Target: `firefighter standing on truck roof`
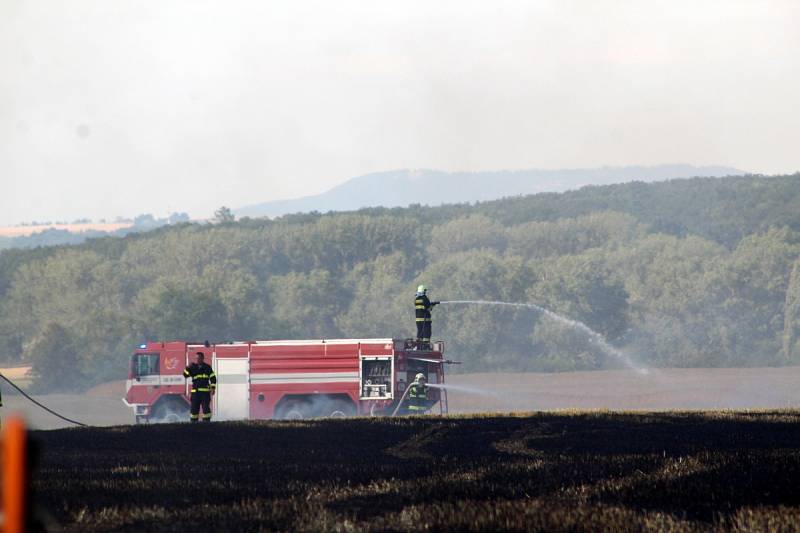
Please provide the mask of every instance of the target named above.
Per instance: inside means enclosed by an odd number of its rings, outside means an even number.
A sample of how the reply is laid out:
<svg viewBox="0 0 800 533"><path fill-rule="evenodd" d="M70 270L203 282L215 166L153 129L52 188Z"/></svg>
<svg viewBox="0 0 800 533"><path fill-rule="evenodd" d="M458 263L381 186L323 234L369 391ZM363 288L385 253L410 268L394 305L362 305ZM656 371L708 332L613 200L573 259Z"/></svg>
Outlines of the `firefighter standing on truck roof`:
<svg viewBox="0 0 800 533"><path fill-rule="evenodd" d="M203 411L202 421L210 422L212 417L210 406L211 397L215 392L217 379L212 367L204 362L204 356L203 352L196 352L196 362L186 367L183 373L184 377L192 379L190 421L197 423L201 407Z"/></svg>
<svg viewBox="0 0 800 533"><path fill-rule="evenodd" d="M415 377L414 382L410 385L408 395L409 401L408 410L409 414L423 414L428 408L428 403L427 394L428 388L426 384L426 379L423 373L418 373Z"/></svg>
<svg viewBox="0 0 800 533"><path fill-rule="evenodd" d="M417 329L417 346L421 349L430 349L432 322L431 311L434 306L441 303L437 301L431 302L427 295L427 289L425 285L418 285L417 292L415 298L415 317Z"/></svg>

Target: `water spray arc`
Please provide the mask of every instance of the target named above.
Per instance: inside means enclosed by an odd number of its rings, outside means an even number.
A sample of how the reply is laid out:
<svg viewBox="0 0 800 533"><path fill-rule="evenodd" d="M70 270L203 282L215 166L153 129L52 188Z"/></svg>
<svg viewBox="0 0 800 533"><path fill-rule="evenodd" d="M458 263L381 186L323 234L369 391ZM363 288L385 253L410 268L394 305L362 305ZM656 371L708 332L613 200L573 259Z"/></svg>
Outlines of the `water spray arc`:
<svg viewBox="0 0 800 533"><path fill-rule="evenodd" d="M428 387L436 389L444 389L453 392L463 392L463 393L495 398L504 399L509 395L498 392L476 387L459 385L455 385L448 383L441 384L427 384Z"/></svg>
<svg viewBox="0 0 800 533"><path fill-rule="evenodd" d="M622 361L625 365L641 374L648 374L649 370L636 364L625 354L608 343L608 341L599 333L592 329L584 323L558 314L537 304L494 301L470 300L444 300L440 302L443 305L447 304L504 306L532 309L542 314L552 320L582 332L595 344L606 353Z"/></svg>

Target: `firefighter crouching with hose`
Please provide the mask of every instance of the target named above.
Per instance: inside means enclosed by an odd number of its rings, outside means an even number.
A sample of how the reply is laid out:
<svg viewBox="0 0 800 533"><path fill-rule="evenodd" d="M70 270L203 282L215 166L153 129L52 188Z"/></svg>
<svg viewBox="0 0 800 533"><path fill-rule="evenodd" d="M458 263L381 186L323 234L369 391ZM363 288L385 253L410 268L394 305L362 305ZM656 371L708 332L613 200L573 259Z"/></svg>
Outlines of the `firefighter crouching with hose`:
<svg viewBox="0 0 800 533"><path fill-rule="evenodd" d="M212 417L210 406L211 396L215 393L217 381L216 376L211 366L204 362L204 356L203 352L196 352L196 362L186 367L183 374L185 378L192 378L190 420L192 422L198 422L201 406L203 411L202 421L206 422L210 422Z"/></svg>
<svg viewBox="0 0 800 533"><path fill-rule="evenodd" d="M410 385L408 393L408 403L407 414L422 414L429 409L428 397L427 399L428 389L424 374L418 373L415 377L414 382Z"/></svg>

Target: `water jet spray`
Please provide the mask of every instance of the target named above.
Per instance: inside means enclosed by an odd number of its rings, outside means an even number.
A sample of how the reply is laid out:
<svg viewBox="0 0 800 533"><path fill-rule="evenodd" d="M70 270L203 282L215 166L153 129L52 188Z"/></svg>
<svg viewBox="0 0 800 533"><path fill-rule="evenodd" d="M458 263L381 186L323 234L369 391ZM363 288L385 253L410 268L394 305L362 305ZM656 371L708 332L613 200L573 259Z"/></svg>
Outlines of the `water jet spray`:
<svg viewBox="0 0 800 533"><path fill-rule="evenodd" d="M592 329L583 322L566 317L552 311L536 304L493 301L459 300L454 300L448 301L444 300L439 303L444 304L483 305L516 307L532 309L542 314L548 318L571 328L579 330L583 333L604 352L620 360L628 367L643 375L650 374L649 370L636 364L625 354L608 343L608 341L599 333Z"/></svg>

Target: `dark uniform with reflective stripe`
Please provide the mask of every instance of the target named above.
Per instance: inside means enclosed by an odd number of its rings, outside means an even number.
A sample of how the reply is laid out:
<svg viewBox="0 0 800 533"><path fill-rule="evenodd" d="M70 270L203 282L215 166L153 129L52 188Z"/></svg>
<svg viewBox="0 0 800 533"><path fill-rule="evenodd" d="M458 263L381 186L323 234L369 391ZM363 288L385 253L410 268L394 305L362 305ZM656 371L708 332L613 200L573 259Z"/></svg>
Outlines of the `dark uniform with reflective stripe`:
<svg viewBox="0 0 800 533"><path fill-rule="evenodd" d="M216 389L216 385L217 381L216 376L211 366L205 363L198 364L194 362L184 369L184 377L192 379L190 420L197 423L199 416L201 406L203 413L203 421L211 421L211 416L210 402L211 396L211 391Z"/></svg>
<svg viewBox="0 0 800 533"><path fill-rule="evenodd" d="M430 343L432 326L431 309L440 302L431 302L425 293L417 293L415 300L415 313L417 329L417 342L425 344Z"/></svg>
<svg viewBox="0 0 800 533"><path fill-rule="evenodd" d="M408 394L409 402L408 408L409 412L413 414L415 413L420 414L427 410L428 406L427 397L427 393L428 387L423 383L415 382L410 385L410 389Z"/></svg>

